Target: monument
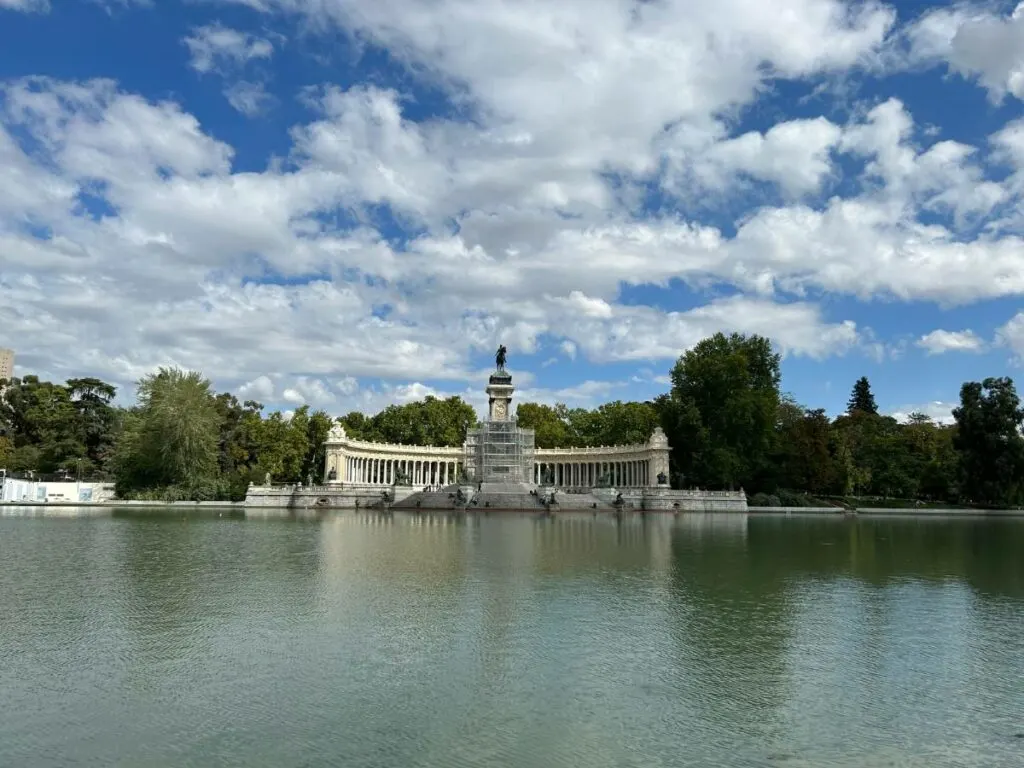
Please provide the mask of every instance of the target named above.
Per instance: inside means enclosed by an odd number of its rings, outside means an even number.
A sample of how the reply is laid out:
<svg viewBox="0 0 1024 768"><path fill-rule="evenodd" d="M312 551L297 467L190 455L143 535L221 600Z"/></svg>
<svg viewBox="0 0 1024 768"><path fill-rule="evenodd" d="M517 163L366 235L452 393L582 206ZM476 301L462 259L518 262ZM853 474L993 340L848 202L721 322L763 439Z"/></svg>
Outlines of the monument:
<svg viewBox="0 0 1024 768"><path fill-rule="evenodd" d="M269 476L264 486L251 486L245 502L252 507L309 507L366 508L381 504L381 490L388 490L387 501L396 509L406 508L424 511L432 509L580 510L707 511L746 511L746 496L741 492L672 489L669 480L671 446L663 430L657 426L646 441L628 445L536 448L534 430L519 426L513 409L514 379L507 367L509 350L501 343L494 356L495 367L486 382L487 414L467 435L462 446L405 445L364 441L350 437L339 423L333 426L325 442L324 485L298 488L271 485Z"/></svg>
<svg viewBox="0 0 1024 768"><path fill-rule="evenodd" d="M518 427L511 405L514 389L511 375L506 371L507 349L501 344L495 356L496 370L490 374L486 391L488 398L488 418L478 427L468 431L466 445L466 471L469 478L478 485L478 490L485 490L484 486L501 486L494 489L507 493L519 490L527 494L531 489L535 456L535 430Z"/></svg>

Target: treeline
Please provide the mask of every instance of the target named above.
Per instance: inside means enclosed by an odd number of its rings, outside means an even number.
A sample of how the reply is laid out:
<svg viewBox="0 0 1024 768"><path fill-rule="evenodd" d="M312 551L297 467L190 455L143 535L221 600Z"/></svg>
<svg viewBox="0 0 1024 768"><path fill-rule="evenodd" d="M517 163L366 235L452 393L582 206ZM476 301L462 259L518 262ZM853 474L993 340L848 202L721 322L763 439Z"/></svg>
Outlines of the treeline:
<svg viewBox="0 0 1024 768"><path fill-rule="evenodd" d="M648 402L610 402L592 410L523 402L516 407L519 425L535 429L537 447L614 445L646 442L655 426L662 425L672 445L672 485L713 489L743 488L759 504L800 504L813 497L864 496L987 505L1024 504L1024 412L1011 379L993 378L963 384L953 426L942 425L916 413L904 424L879 413L867 378L854 383L846 413L831 420L822 409L809 409L781 392L780 359L765 337L716 334L682 355L672 369L670 391ZM71 379L61 385L29 376L7 382L0 403L0 467L14 473L113 480L121 497L172 499L241 499L250 482L322 482L323 444L334 420L328 413L303 406L288 417L278 411L265 414L263 404L215 391L201 374L165 368L139 381L136 403L127 409L114 406L115 387L94 378ZM352 438L415 445L459 446L477 419L473 408L461 398L427 399L386 409L372 416L353 411L337 419Z"/></svg>

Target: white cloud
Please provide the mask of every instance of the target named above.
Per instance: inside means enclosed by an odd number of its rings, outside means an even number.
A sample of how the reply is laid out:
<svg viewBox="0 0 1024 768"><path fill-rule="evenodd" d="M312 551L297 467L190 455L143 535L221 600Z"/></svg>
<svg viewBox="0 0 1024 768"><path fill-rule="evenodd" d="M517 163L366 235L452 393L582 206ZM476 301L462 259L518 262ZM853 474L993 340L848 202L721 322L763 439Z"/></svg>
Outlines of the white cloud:
<svg viewBox="0 0 1024 768"><path fill-rule="evenodd" d="M274 397L275 391L274 383L270 377L266 375L261 375L252 380L241 384L237 389L237 396L240 401L249 400L264 401L269 400Z"/></svg>
<svg viewBox="0 0 1024 768"><path fill-rule="evenodd" d="M922 413L938 424L949 425L954 424L955 420L952 414L953 409L958 407L958 403L954 403L942 401L933 401L916 405L904 405L890 412L889 415L901 422L907 422L913 413Z"/></svg>
<svg viewBox="0 0 1024 768"><path fill-rule="evenodd" d="M272 97L266 90L264 84L256 82L239 81L226 88L225 95L230 105L242 114L252 117L262 113L272 101Z"/></svg>
<svg viewBox="0 0 1024 768"><path fill-rule="evenodd" d="M207 73L223 67L236 67L254 59L269 59L273 53L273 44L269 40L226 27L218 23L196 28L191 36L185 37L182 41L190 51L190 66L198 72Z"/></svg>
<svg viewBox="0 0 1024 768"><path fill-rule="evenodd" d="M567 0L557 3L486 0L476 3L443 0L427 5L409 0L356 3L330 2L312 5L283 0L262 5L310 14L380 45L457 92L458 101L475 114L482 131L464 125L403 124L392 94L361 88L327 94L330 120L300 133L297 145L313 160L367 179L368 200L387 197L405 210L428 216L432 206L463 199L486 211L495 205L564 207L576 213L609 206L611 195L597 174L607 168L629 174L649 174L657 168L663 130L672 125L675 153L681 136L690 133L714 137L720 130L717 116L751 100L771 76L797 77L849 67L872 56L895 18L890 10L871 2L854 9L837 0L788 0L773 5L754 0L706 0L636 5L615 0ZM795 132L822 133L821 120L771 132L762 139L772 158L763 161L741 147L734 148L753 176L785 181L790 189L805 189L821 175L822 151L792 146ZM802 161L794 171L783 167L794 154Z"/></svg>
<svg viewBox="0 0 1024 768"><path fill-rule="evenodd" d="M948 63L950 70L965 77L976 78L980 85L985 88L993 101L1001 102L1007 93L1024 100L1024 1L1007 15L1002 15L989 4L970 5L964 4L928 12L908 29L907 34L910 44L910 54L913 59L927 62L939 59Z"/></svg>
<svg viewBox="0 0 1024 768"><path fill-rule="evenodd" d="M503 341L517 354L539 351L551 339L578 362L666 361L716 330L765 333L786 353L819 358L888 343L815 302L827 294L965 303L1024 292L1024 248L1007 223L974 229L992 213L1019 203L1016 176L993 182L975 146L925 137L901 102L891 100L842 124L835 117L782 118L758 132L737 132L736 119L775 78L842 76L875 58L893 21L893 11L875 3L848 4L834 0L694 0L634 5L620 0L532 0L325 2L266 0L252 7L309 14L379 46L445 91L461 118L412 119L414 95L367 84L317 87L306 98L320 112L312 123L292 126L288 155L260 170L236 171L233 150L180 106L125 93L110 81L67 83L38 78L5 83L0 116L0 162L9 172L0 185L0 322L60 375L87 371L125 382L167 362L197 368L268 403L311 401L372 408L441 386L476 386L480 374L471 358ZM272 56L271 41L216 25L195 31L188 44L198 71L221 71ZM735 236L702 220L688 202L711 194L728 195L749 181L768 185L781 194L735 217ZM247 78L226 88L235 108L250 115L266 105L263 87ZM416 236L399 247L381 237L372 214L382 204ZM1013 123L992 137L993 156L1020 165ZM839 172L839 159L865 173L822 204ZM651 216L638 201L660 185L666 212ZM681 281L696 298L681 307L674 291ZM623 300L625 286L651 298ZM575 396L601 396L595 384Z"/></svg>
<svg viewBox="0 0 1024 768"><path fill-rule="evenodd" d="M947 352L981 352L985 347L985 341L971 330L957 331L949 331L938 329L923 335L915 344L926 350L929 355L935 355Z"/></svg>
<svg viewBox="0 0 1024 768"><path fill-rule="evenodd" d="M757 180L777 183L788 196L795 197L817 191L826 177L832 172L830 153L841 137L841 129L826 119L820 117L812 120L796 120L777 124L763 134L756 132L749 132L738 137L710 144L704 149L693 152L692 175L702 186L722 191L736 182L737 175L744 175Z"/></svg>
<svg viewBox="0 0 1024 768"><path fill-rule="evenodd" d="M997 330L996 334L995 343L1007 347L1012 351L1017 362L1024 360L1024 312L1019 312L1006 323Z"/></svg>
<svg viewBox="0 0 1024 768"><path fill-rule="evenodd" d="M991 141L997 147L996 158L1016 168L1018 172L1024 173L1024 118L1008 123L991 137Z"/></svg>
<svg viewBox="0 0 1024 768"><path fill-rule="evenodd" d="M48 11L50 7L48 0L0 0L0 10L8 10L28 12L43 12Z"/></svg>

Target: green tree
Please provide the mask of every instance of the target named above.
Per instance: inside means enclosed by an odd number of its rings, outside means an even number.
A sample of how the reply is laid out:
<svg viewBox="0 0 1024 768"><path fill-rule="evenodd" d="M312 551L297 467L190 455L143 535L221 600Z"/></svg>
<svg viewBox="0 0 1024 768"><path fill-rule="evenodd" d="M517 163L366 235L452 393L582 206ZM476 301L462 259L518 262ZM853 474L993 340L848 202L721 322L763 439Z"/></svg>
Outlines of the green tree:
<svg viewBox="0 0 1024 768"><path fill-rule="evenodd" d="M156 373L145 376L138 384L137 405L127 415L115 449L114 461L117 471L117 486L119 495L129 495L141 492L161 492L168 498L206 499L215 497L220 493L218 464L220 415L208 381L196 372L185 372L175 368L162 368Z"/></svg>
<svg viewBox="0 0 1024 768"><path fill-rule="evenodd" d="M676 468L687 477L687 483L704 487L725 488L741 485L750 489L768 468L779 404L780 358L772 349L769 340L758 335L718 334L700 342L678 360L671 372L672 388L669 400L660 402L661 421L674 448Z"/></svg>
<svg viewBox="0 0 1024 768"><path fill-rule="evenodd" d="M535 445L539 448L547 448L564 447L572 445L569 427L566 419L567 409L562 403L554 407L537 403L521 403L517 406L516 413L517 424L521 427L535 430Z"/></svg>
<svg viewBox="0 0 1024 768"><path fill-rule="evenodd" d="M916 496L936 501L953 501L958 499L958 484L959 466L957 453L953 447L955 428L938 425L924 413L913 413L901 430L902 441L901 452L908 471L916 477Z"/></svg>
<svg viewBox="0 0 1024 768"><path fill-rule="evenodd" d="M958 427L953 444L959 454L962 473L961 477L963 493L973 503L998 505L1021 503L1024 489L1024 440L1021 436L1021 426L1024 421L1024 414L1012 378L987 378L982 382L967 382L962 385L960 393L960 405L952 411Z"/></svg>
<svg viewBox="0 0 1024 768"><path fill-rule="evenodd" d="M780 425L778 461L779 485L784 488L807 491L813 494L827 494L834 486L836 478L836 468L831 446L831 424L823 409L804 410L794 417L792 413L792 403L788 402L780 411L786 410L788 418Z"/></svg>
<svg viewBox="0 0 1024 768"><path fill-rule="evenodd" d="M878 411L876 403L867 377L862 376L854 384L847 407L847 412L851 414L857 411L872 415L877 415Z"/></svg>
<svg viewBox="0 0 1024 768"><path fill-rule="evenodd" d="M15 446L15 461L21 469L30 469L45 473L53 473L60 469L75 466L78 460L88 460L88 450L78 411L68 388L63 385L39 380L35 375L11 379L0 401L0 422Z"/></svg>
<svg viewBox="0 0 1024 768"><path fill-rule="evenodd" d="M111 403L116 395L116 387L96 378L72 378L65 383L77 415L78 436L86 449L86 457L91 466L103 469L110 455L118 422L118 411Z"/></svg>
<svg viewBox="0 0 1024 768"><path fill-rule="evenodd" d="M614 401L602 405L590 412L586 433L583 437L582 444L590 446L645 443L659 424L659 412L652 403Z"/></svg>
<svg viewBox="0 0 1024 768"><path fill-rule="evenodd" d="M324 481L324 471L326 460L326 452L325 443L333 423L331 416L322 410L311 413L307 426L307 442L308 448L303 467L303 477L312 477L315 483L320 483Z"/></svg>
<svg viewBox="0 0 1024 768"><path fill-rule="evenodd" d="M348 436L354 439L361 440L369 440L369 432L372 425L371 421L367 416L360 412L356 411L352 411L337 419L339 423L345 429Z"/></svg>
<svg viewBox="0 0 1024 768"><path fill-rule="evenodd" d="M428 395L424 400L406 404L389 406L371 418L365 419L361 415L349 414L338 421L356 438L373 441L414 445L459 446L465 441L467 431L477 420L475 410L458 396L441 399Z"/></svg>
<svg viewBox="0 0 1024 768"><path fill-rule="evenodd" d="M231 393L221 393L215 399L219 423L218 450L218 464L227 497L234 501L244 500L250 482L263 480L258 474L259 450L258 438L262 421L263 404L248 399L242 404Z"/></svg>

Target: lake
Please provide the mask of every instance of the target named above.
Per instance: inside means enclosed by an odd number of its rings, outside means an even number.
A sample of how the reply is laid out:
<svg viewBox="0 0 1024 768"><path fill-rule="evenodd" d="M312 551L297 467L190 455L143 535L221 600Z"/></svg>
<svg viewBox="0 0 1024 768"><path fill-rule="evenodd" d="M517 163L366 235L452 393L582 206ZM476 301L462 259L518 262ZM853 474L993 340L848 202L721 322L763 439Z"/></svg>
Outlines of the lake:
<svg viewBox="0 0 1024 768"><path fill-rule="evenodd" d="M564 515L548 521L511 513L459 518L343 512L301 519L239 519L213 514L82 510L79 516L5 508L0 522L0 766L344 766L348 768L434 766L644 766L922 766L1019 766L1024 764L1024 521L1009 519L859 519L728 514L614 518Z"/></svg>

